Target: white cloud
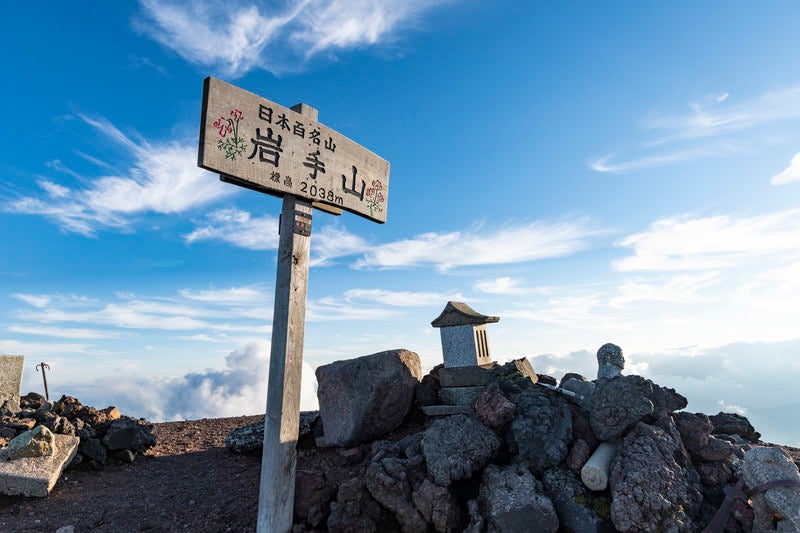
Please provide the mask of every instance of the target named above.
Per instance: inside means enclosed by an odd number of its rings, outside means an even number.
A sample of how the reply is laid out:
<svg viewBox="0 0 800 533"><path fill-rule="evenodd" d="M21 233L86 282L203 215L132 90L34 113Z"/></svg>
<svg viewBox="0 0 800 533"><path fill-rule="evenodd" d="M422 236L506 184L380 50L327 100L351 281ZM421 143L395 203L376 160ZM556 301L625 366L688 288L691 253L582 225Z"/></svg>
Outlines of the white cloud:
<svg viewBox="0 0 800 533"><path fill-rule="evenodd" d="M199 227L184 237L187 243L203 240L219 240L241 248L252 250L273 250L278 248L278 218L267 215L260 217L252 217L251 213L233 208L214 211L207 216L207 222L205 226Z"/></svg>
<svg viewBox="0 0 800 533"><path fill-rule="evenodd" d="M640 277L625 281L619 288L620 295L611 299L610 303L611 307L621 307L631 303L639 301L657 302L688 303L702 301L703 297L699 294L704 290L718 283L718 272L708 272L703 274L693 275L686 274L658 280L654 282Z"/></svg>
<svg viewBox="0 0 800 533"><path fill-rule="evenodd" d="M179 213L208 203L233 193L232 188L220 183L212 174L196 167L196 147L174 143L152 144L144 140L134 141L105 119L79 115L82 120L93 127L108 139L130 151L133 161L125 176L104 176L91 181L85 189L70 189L49 180L39 180L46 197L23 197L5 204L2 210L19 214L42 215L55 221L63 230L93 237L100 228L126 229L130 224L132 216L140 213L151 212L166 214Z"/></svg>
<svg viewBox="0 0 800 533"><path fill-rule="evenodd" d="M168 421L209 417L225 417L260 414L265 412L269 357L269 342L258 341L229 353L225 358L225 368L221 370L210 370L188 373L181 377L169 378L159 378L132 376L122 379L99 378L91 383L74 385L72 394L78 397L84 404L98 406L115 405L126 415L147 418L152 421ZM314 410L318 408L314 370L308 363L303 363L300 399L300 410Z"/></svg>
<svg viewBox="0 0 800 533"><path fill-rule="evenodd" d="M222 291L185 289L178 291L178 296L162 297L137 297L131 294L118 293L115 300L104 302L81 297L64 297L57 295L43 295L33 298L19 298L32 305L33 309L19 309L12 315L25 323L15 325L16 331L30 334L69 338L114 338L122 334L119 330L147 330L181 332L196 332L207 335L214 334L262 335L269 332L272 311L269 307L272 296L252 286L226 288ZM45 307L34 306L42 299L50 303ZM62 324L66 327L53 327L52 324ZM96 328L84 328L91 324Z"/></svg>
<svg viewBox="0 0 800 533"><path fill-rule="evenodd" d="M217 289L199 290L183 289L179 291L179 294L186 299L204 302L223 303L229 305L248 305L262 302L267 295L259 286L246 286L242 287L233 287L226 289Z"/></svg>
<svg viewBox="0 0 800 533"><path fill-rule="evenodd" d="M359 254L369 249L369 244L362 238L349 232L344 228L337 225L328 225L322 227L320 231L312 234L311 256L310 263L311 266L323 266L331 264L335 258L349 256Z"/></svg>
<svg viewBox="0 0 800 533"><path fill-rule="evenodd" d="M634 255L613 261L613 267L620 271L653 270L658 271L716 269L738 266L757 258L782 255L793 254L800 250L800 209L793 209L769 214L738 218L726 215L692 218L688 215L678 216L657 220L647 231L629 236L620 241L619 246L633 249Z"/></svg>
<svg viewBox="0 0 800 533"><path fill-rule="evenodd" d="M47 306L50 302L50 297L46 295L38 295L18 294L20 293L12 295L16 298L25 302L32 306L40 308Z"/></svg>
<svg viewBox="0 0 800 533"><path fill-rule="evenodd" d="M800 153L797 153L792 159L789 166L780 173L771 178L771 185L779 185L786 184L791 182L800 181Z"/></svg>
<svg viewBox="0 0 800 533"><path fill-rule="evenodd" d="M394 291L378 289L351 289L344 293L345 299L350 302L361 300L376 302L384 305L402 307L412 307L433 306L441 304L449 299L459 299L463 297L459 294L451 294L427 292Z"/></svg>
<svg viewBox="0 0 800 533"><path fill-rule="evenodd" d="M18 325L12 325L8 327L8 331L15 333L51 337L75 339L109 339L122 337L123 333L104 330L81 328L67 328L45 327Z"/></svg>
<svg viewBox="0 0 800 533"><path fill-rule="evenodd" d="M433 7L452 0L304 0L289 0L263 9L250 2L232 1L222 5L211 2L198 1L183 3L148 0L140 0L145 16L136 23L137 28L191 63L221 70L226 76L238 77L255 68L260 68L276 73L299 70L310 57L323 52L378 44L387 41L401 29L413 25L416 18Z"/></svg>
<svg viewBox="0 0 800 533"><path fill-rule="evenodd" d="M474 285L475 289L481 292L490 294L513 295L523 294L532 290L521 286L521 281L511 277L504 276L499 278L478 280Z"/></svg>
<svg viewBox="0 0 800 533"><path fill-rule="evenodd" d="M630 155L619 156L619 150L594 159L587 164L596 172L620 173L666 165L671 163L713 156L722 156L754 150L759 144L761 136L753 134L756 129L775 125L781 122L800 118L800 87L792 87L784 90L769 92L747 100L737 101L727 93L709 96L702 101L688 103L690 112L673 115L654 115L645 121L645 130L652 133L652 138L625 151ZM779 179L786 179L780 174L772 180Z"/></svg>
<svg viewBox="0 0 800 533"><path fill-rule="evenodd" d="M383 305L365 306L351 303L342 298L332 297L325 297L317 300L307 302L306 313L306 320L310 322L343 321L348 321L352 320L361 321L378 321L401 315L398 311L390 309Z"/></svg>
<svg viewBox="0 0 800 533"><path fill-rule="evenodd" d="M492 265L524 262L569 255L586 248L585 238L601 232L591 227L587 218L551 223L536 222L505 227L491 231L480 228L470 232L426 233L413 238L375 246L365 253L364 257L356 262L356 268L405 268L432 265L442 272L461 266Z"/></svg>

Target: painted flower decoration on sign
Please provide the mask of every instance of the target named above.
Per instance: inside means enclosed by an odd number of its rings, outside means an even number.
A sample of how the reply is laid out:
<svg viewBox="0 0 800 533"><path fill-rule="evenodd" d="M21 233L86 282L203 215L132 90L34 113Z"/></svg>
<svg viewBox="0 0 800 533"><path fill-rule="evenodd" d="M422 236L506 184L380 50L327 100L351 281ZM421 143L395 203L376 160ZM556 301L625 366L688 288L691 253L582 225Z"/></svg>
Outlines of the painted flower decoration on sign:
<svg viewBox="0 0 800 533"><path fill-rule="evenodd" d="M213 127L218 130L219 138L217 142L218 149L225 152L225 158L235 161L237 156L239 156L245 151L247 144L243 138L239 136L239 123L243 118L243 112L237 109L232 109L229 114L229 119L221 116L213 123Z"/></svg>
<svg viewBox="0 0 800 533"><path fill-rule="evenodd" d="M383 194L383 185L380 180L373 180L370 188L366 190L367 205L370 210L370 216L374 216L374 212L382 212L383 210L381 204L385 202L385 198Z"/></svg>

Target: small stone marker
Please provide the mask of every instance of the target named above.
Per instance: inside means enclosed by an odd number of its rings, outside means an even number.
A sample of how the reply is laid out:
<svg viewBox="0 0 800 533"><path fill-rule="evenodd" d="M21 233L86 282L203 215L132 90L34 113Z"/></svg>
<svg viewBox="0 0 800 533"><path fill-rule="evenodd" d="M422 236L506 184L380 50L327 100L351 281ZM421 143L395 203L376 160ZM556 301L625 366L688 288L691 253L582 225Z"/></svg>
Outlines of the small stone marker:
<svg viewBox="0 0 800 533"><path fill-rule="evenodd" d="M491 364L491 360L485 324L498 322L501 318L480 314L465 303L449 301L438 317L430 324L434 327L440 328L444 364L444 368Z"/></svg>
<svg viewBox="0 0 800 533"><path fill-rule="evenodd" d="M0 355L0 405L7 400L12 400L18 404L20 400L21 381L24 363L24 355Z"/></svg>

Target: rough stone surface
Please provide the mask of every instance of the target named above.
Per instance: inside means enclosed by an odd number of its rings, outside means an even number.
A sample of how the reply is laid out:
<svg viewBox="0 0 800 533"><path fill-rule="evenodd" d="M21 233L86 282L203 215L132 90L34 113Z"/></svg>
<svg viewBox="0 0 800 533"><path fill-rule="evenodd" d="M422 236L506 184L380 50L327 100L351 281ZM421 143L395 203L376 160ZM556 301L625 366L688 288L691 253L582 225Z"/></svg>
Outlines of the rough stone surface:
<svg viewBox="0 0 800 533"><path fill-rule="evenodd" d="M591 399L596 387L595 383L583 380L579 380L573 378L562 383L561 388L575 393L579 395L578 403L588 409L591 404Z"/></svg>
<svg viewBox="0 0 800 533"><path fill-rule="evenodd" d="M316 371L321 418L324 430L324 442L330 446L350 446L369 441L384 435L396 428L402 423L411 406L417 386L422 376L419 358L415 353L402 349L382 352L345 361L339 361L318 367Z"/></svg>
<svg viewBox="0 0 800 533"><path fill-rule="evenodd" d="M624 357L622 349L618 346L611 343L607 343L600 347L597 353L598 368L597 379L611 379L615 377L621 376L621 372L624 368Z"/></svg>
<svg viewBox="0 0 800 533"><path fill-rule="evenodd" d="M715 463L699 463L695 465L701 481L704 486L711 487L725 485L729 480L733 472L731 464L727 462L717 462Z"/></svg>
<svg viewBox="0 0 800 533"><path fill-rule="evenodd" d="M451 493L449 489L438 485L426 478L418 488L414 490L412 497L415 507L426 522L433 525L434 529L440 533L462 531L461 519L462 511L457 498Z"/></svg>
<svg viewBox="0 0 800 533"><path fill-rule="evenodd" d="M712 429L713 429L709 418L706 414L698 413L679 412L674 414L673 418L678 429L682 440L685 447L690 454L694 454L708 443Z"/></svg>
<svg viewBox="0 0 800 533"><path fill-rule="evenodd" d="M327 528L330 533L375 533L382 514L381 507L374 499L366 488L364 477L357 477L344 482L339 486L336 498L330 505L330 514L327 520Z"/></svg>
<svg viewBox="0 0 800 533"><path fill-rule="evenodd" d="M713 427L712 433L715 435L723 434L728 435L737 435L750 442L757 442L761 435L755 430L746 417L735 413L727 413L721 412L716 415L709 417Z"/></svg>
<svg viewBox="0 0 800 533"><path fill-rule="evenodd" d="M136 452L143 452L157 443L152 433L153 425L142 419L137 420L129 417L124 417L113 421L108 428L103 439L103 444L110 450L122 450L127 449Z"/></svg>
<svg viewBox="0 0 800 533"><path fill-rule="evenodd" d="M55 451L55 441L53 433L44 426L38 426L33 429L23 432L10 441L6 450L5 449L7 459L13 460L29 457L39 457L52 456Z"/></svg>
<svg viewBox="0 0 800 533"><path fill-rule="evenodd" d="M295 479L294 512L295 520L306 521L313 527L319 527L323 524L329 511L329 503L336 490L326 483L324 472L297 469Z"/></svg>
<svg viewBox="0 0 800 533"><path fill-rule="evenodd" d="M415 391L415 398L417 403L422 407L440 404L441 400L439 393L441 387L441 383L438 376L444 367L440 364L435 367L429 373L424 376Z"/></svg>
<svg viewBox="0 0 800 533"><path fill-rule="evenodd" d="M474 418L464 415L454 415L437 419L425 430L421 445L428 471L436 483L443 487L447 487L454 481L467 478L487 465L500 447L501 441L492 430Z"/></svg>
<svg viewBox="0 0 800 533"><path fill-rule="evenodd" d="M500 365L496 363L485 365L479 365L444 368L438 369L437 376L442 387L459 387L482 386L488 385L492 380L494 375L492 370Z"/></svg>
<svg viewBox="0 0 800 533"><path fill-rule="evenodd" d="M563 468L554 468L545 472L542 480L546 493L553 503L562 527L574 532L589 533L603 531L603 519L597 515L591 506L593 499L573 473Z"/></svg>
<svg viewBox="0 0 800 533"><path fill-rule="evenodd" d="M588 382L587 378L580 374L572 372L566 372L562 377L558 385L561 386L565 383L571 379L575 379L581 381Z"/></svg>
<svg viewBox="0 0 800 533"><path fill-rule="evenodd" d="M711 437L706 445L696 451L693 457L700 461L707 462L719 462L725 460L733 455L733 445L729 442L724 440Z"/></svg>
<svg viewBox="0 0 800 533"><path fill-rule="evenodd" d="M674 389L660 386L656 384L652 384L652 392L648 398L653 402L655 412L661 414L666 414L675 412L685 408L688 404L687 398L678 393Z"/></svg>
<svg viewBox="0 0 800 533"><path fill-rule="evenodd" d="M590 414L590 422L592 430L600 441L611 441L621 437L646 416L653 414L654 410L653 402L648 398L652 393L652 382L635 375L598 380L592 399Z"/></svg>
<svg viewBox="0 0 800 533"><path fill-rule="evenodd" d="M481 512L486 522L487 532L506 533L516 533L522 531L533 531L545 533L555 533L559 526L558 516L551 500L545 495L541 484L524 465L516 464L503 467L491 465L484 469L478 501Z"/></svg>
<svg viewBox="0 0 800 533"><path fill-rule="evenodd" d="M520 458L535 474L540 475L545 469L557 465L567 457L568 445L572 438L572 421L571 412L565 400L559 395L546 389L537 388L525 391L519 395L517 402L517 413L510 427L508 438L515 444Z"/></svg>
<svg viewBox="0 0 800 533"><path fill-rule="evenodd" d="M769 489L752 495L754 517L753 532L767 531L800 532L800 486L792 486ZM800 483L800 474L797 466L782 449L774 447L755 447L745 453L742 469L742 475L748 487L752 489L760 485L773 481L786 480ZM777 529L772 525L776 514L781 518L777 523Z"/></svg>
<svg viewBox="0 0 800 533"><path fill-rule="evenodd" d="M499 430L514 418L516 407L503 393L497 383L492 383L477 400L475 407L478 418L486 425L495 430Z"/></svg>
<svg viewBox="0 0 800 533"><path fill-rule="evenodd" d="M478 399L485 389L481 386L475 387L442 387L440 390L440 395L442 403L446 405L457 405L474 406Z"/></svg>
<svg viewBox="0 0 800 533"><path fill-rule="evenodd" d="M62 435L54 435L54 451L52 455L33 457L24 457L12 461L5 457L5 450L0 450L0 493L8 495L19 495L33 497L46 497L59 478L62 472L76 454L79 442L79 438Z"/></svg>
<svg viewBox="0 0 800 533"><path fill-rule="evenodd" d="M427 522L414 504L412 493L414 487L421 484L425 476L424 459L419 455L407 456L405 451L390 443L380 442L373 446L376 452L367 468L366 475L366 486L373 498L384 507L391 511L399 523L404 533L413 533L419 531L425 531ZM405 448L415 450L413 446Z"/></svg>
<svg viewBox="0 0 800 533"><path fill-rule="evenodd" d="M570 449L566 461L566 465L574 474L579 475L581 470L592 454L592 449L584 439L577 439Z"/></svg>
<svg viewBox="0 0 800 533"><path fill-rule="evenodd" d="M611 519L615 527L621 532L691 531L694 525L692 516L698 513L702 500L698 476L688 469L680 466L675 460L675 453L678 445L668 433L661 428L640 422L623 440L612 464L609 483L612 497L611 510Z"/></svg>
<svg viewBox="0 0 800 533"><path fill-rule="evenodd" d="M0 406L7 400L12 400L18 403L20 400L20 388L24 363L24 355L0 355Z"/></svg>

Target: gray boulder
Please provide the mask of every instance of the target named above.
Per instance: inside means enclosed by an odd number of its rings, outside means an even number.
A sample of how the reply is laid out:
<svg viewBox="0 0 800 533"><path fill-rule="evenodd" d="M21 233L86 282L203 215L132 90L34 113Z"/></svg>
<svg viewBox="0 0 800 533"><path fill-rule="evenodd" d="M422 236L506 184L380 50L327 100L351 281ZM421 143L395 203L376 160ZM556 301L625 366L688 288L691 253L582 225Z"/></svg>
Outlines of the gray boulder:
<svg viewBox="0 0 800 533"><path fill-rule="evenodd" d="M499 448L501 441L493 431L475 419L466 415L462 414L438 418L425 430L421 445L428 471L435 483L445 488L454 481L471 477L474 473L484 468L491 460Z"/></svg>
<svg viewBox="0 0 800 533"><path fill-rule="evenodd" d="M490 465L483 472L478 501L478 505L488 533L516 533L522 531L530 531L555 533L559 527L559 520L552 502L544 493L542 485L523 464L513 464L503 467Z"/></svg>
<svg viewBox="0 0 800 533"><path fill-rule="evenodd" d="M538 388L522 392L518 398L516 415L511 424L507 439L512 441L518 452L520 458L535 474L540 475L543 471L564 461L568 453L568 445L572 437L572 419L571 412L566 400L558 394L546 389Z"/></svg>
<svg viewBox="0 0 800 533"><path fill-rule="evenodd" d="M784 532L800 532L800 473L789 455L779 447L755 447L745 453L742 468L742 475L747 486L752 490L761 485L772 482L783 481L787 485L757 491L751 495L754 514L753 532L779 531ZM775 527L775 516L780 517Z"/></svg>
<svg viewBox="0 0 800 533"><path fill-rule="evenodd" d="M699 511L703 499L698 475L694 471L680 465L674 460L680 445L669 433L658 427L639 422L623 440L611 467L609 483L612 497L611 510L611 521L620 532L690 531L694 528L693 518Z"/></svg>
<svg viewBox="0 0 800 533"><path fill-rule="evenodd" d="M421 378L421 368L419 358L414 352L401 349L382 352L349 360L339 361L318 367L316 373L318 384L317 392L324 435L318 443L327 446L352 446L376 439L396 429L404 420L412 404L417 386Z"/></svg>
<svg viewBox="0 0 800 533"><path fill-rule="evenodd" d="M156 445L156 440L153 434L153 425L142 419L137 420L129 417L122 417L112 422L108 428L102 440L104 445L110 450L130 450L136 452L143 452Z"/></svg>
<svg viewBox="0 0 800 533"><path fill-rule="evenodd" d="M708 444L712 429L712 425L707 414L699 413L678 412L672 416L678 429L683 443L688 452L693 455Z"/></svg>
<svg viewBox="0 0 800 533"><path fill-rule="evenodd" d="M653 402L648 398L652 393L652 382L635 375L598 380L593 396L590 412L590 422L592 430L600 441L611 441L619 438L646 416L653 414L654 410Z"/></svg>
<svg viewBox="0 0 800 533"><path fill-rule="evenodd" d="M28 457L38 457L53 456L55 449L55 441L53 433L47 428L43 426L36 426L34 429L23 432L12 439L9 443L5 451L8 459L13 460Z"/></svg>
<svg viewBox="0 0 800 533"><path fill-rule="evenodd" d="M746 417L735 413L727 413L721 412L716 415L711 416L710 420L713 427L712 434L717 435L737 435L750 442L754 442L758 441L761 435L754 428Z"/></svg>

